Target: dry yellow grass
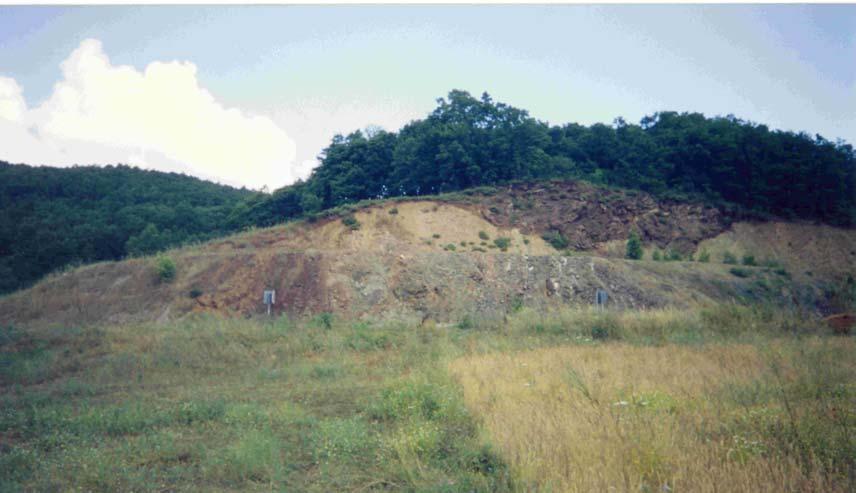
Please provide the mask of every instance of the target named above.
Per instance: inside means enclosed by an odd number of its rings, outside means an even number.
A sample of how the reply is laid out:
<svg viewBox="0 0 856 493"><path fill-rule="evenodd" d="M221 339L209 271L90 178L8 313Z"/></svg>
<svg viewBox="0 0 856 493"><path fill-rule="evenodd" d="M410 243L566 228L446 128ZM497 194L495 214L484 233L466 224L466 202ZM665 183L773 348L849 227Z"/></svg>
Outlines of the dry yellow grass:
<svg viewBox="0 0 856 493"><path fill-rule="evenodd" d="M596 346L581 346L539 349L517 354L479 355L454 360L450 369L461 383L468 407L482 418L489 437L512 468L520 489L527 491L658 491L740 492L823 491L845 491L844 480L824 472L823 458L785 451L757 432L765 426L786 425L814 413L830 410L811 398L802 403L777 398L776 387L807 380L800 359L793 354L796 346L777 342L763 350L751 345L728 345L639 347L616 343ZM835 341L837 351L812 353L831 355L827 364L838 364L852 382L854 362L840 360L840 354L853 354L854 346L852 339ZM742 389L756 402L742 405L732 395ZM804 342L810 350L828 342L812 340ZM843 426L853 419L845 416Z"/></svg>

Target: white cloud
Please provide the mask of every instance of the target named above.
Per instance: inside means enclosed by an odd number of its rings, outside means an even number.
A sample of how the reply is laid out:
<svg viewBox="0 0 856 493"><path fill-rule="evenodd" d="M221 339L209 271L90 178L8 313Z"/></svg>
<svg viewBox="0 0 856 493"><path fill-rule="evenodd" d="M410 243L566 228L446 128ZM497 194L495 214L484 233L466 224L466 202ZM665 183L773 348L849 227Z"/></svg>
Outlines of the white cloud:
<svg viewBox="0 0 856 493"><path fill-rule="evenodd" d="M324 98L303 98L299 101L282 108L272 115L275 121L301 144L297 157L302 163L303 177L308 176L312 169L318 165L317 156L324 148L328 147L334 135L339 134L346 135L358 129L363 129L371 125L376 125L387 131L397 131L410 121L421 118L432 110L434 101L428 97L422 105L407 104L396 101L392 98L368 98L360 100L341 98L337 100L334 96Z"/></svg>
<svg viewBox="0 0 856 493"><path fill-rule="evenodd" d="M14 79L4 77L0 77L0 119L12 121L17 121L22 116L26 109L26 105L22 95L21 88Z"/></svg>
<svg viewBox="0 0 856 493"><path fill-rule="evenodd" d="M54 165L127 163L167 171L181 171L227 183L259 188L266 185L274 189L306 175L305 163L295 163L295 144L286 132L268 117L247 115L238 109L225 107L198 83L195 65L189 62L152 62L141 72L132 67L111 65L98 40L87 39L61 64L62 79L55 84L52 94L38 107L28 109L16 80L0 76L0 141L5 142L0 151L0 159L15 162Z"/></svg>

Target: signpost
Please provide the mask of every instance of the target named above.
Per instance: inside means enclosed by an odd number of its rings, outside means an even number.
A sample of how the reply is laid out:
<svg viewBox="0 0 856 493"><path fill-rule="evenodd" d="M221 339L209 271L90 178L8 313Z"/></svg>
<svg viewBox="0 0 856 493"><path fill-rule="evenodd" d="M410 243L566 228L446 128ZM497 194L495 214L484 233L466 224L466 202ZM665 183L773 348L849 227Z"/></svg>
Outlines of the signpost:
<svg viewBox="0 0 856 493"><path fill-rule="evenodd" d="M608 296L607 292L602 289L597 289L595 297L595 303L598 310L603 310L607 302Z"/></svg>
<svg viewBox="0 0 856 493"><path fill-rule="evenodd" d="M275 290L264 290L263 301L266 306L267 304L267 313L270 317L271 311L271 307L275 302Z"/></svg>

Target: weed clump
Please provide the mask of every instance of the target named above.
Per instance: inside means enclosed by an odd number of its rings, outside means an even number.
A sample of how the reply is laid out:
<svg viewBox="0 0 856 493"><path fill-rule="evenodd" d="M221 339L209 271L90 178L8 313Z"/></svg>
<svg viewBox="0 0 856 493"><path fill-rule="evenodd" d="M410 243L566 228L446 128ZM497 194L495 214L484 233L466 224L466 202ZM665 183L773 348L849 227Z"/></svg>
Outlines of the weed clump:
<svg viewBox="0 0 856 493"><path fill-rule="evenodd" d="M463 330L468 330L474 328L475 325L471 317L466 315L457 323L457 328Z"/></svg>
<svg viewBox="0 0 856 493"><path fill-rule="evenodd" d="M737 257L729 251L725 251L723 254L723 263L726 264L737 264Z"/></svg>
<svg viewBox="0 0 856 493"><path fill-rule="evenodd" d="M676 250L672 249L670 249L666 255L665 254L664 260L671 261L681 261L682 257L680 253Z"/></svg>
<svg viewBox="0 0 856 493"><path fill-rule="evenodd" d="M315 316L312 320L312 324L318 327L323 328L327 330L331 330L333 323L333 314L329 312L322 312Z"/></svg>
<svg viewBox="0 0 856 493"><path fill-rule="evenodd" d="M352 231L360 229L361 223L357 220L355 216L351 215L348 215L342 218L342 223Z"/></svg>
<svg viewBox="0 0 856 493"><path fill-rule="evenodd" d="M500 237L495 239L494 238L494 243L500 250L504 252L507 251L508 247L509 247L511 242L510 238L504 237Z"/></svg>
<svg viewBox="0 0 856 493"><path fill-rule="evenodd" d="M256 430L252 430L226 449L221 460L216 462L217 469L224 478L234 481L269 481L277 477L283 468L280 457L281 452L279 443L272 434Z"/></svg>
<svg viewBox="0 0 856 493"><path fill-rule="evenodd" d="M478 237L482 240L485 241L489 240L489 237L487 233L483 231L479 231L478 233Z"/></svg>
<svg viewBox="0 0 856 493"><path fill-rule="evenodd" d="M159 281L165 283L171 282L175 278L176 272L176 266L174 262L170 257L164 256L159 256L155 262L155 270Z"/></svg>
<svg viewBox="0 0 856 493"><path fill-rule="evenodd" d="M321 462L353 460L359 458L372 449L375 441L365 421L357 417L350 418L336 418L325 420L320 422L317 429L311 438L317 459Z"/></svg>
<svg viewBox="0 0 856 493"><path fill-rule="evenodd" d="M542 235L542 239L543 239L557 250L563 250L569 246L569 242L565 236L559 231L555 230L552 230Z"/></svg>
<svg viewBox="0 0 856 493"><path fill-rule="evenodd" d="M621 339L620 327L617 320L613 317L604 315L596 317L591 328L590 334L592 339L602 341L610 339Z"/></svg>

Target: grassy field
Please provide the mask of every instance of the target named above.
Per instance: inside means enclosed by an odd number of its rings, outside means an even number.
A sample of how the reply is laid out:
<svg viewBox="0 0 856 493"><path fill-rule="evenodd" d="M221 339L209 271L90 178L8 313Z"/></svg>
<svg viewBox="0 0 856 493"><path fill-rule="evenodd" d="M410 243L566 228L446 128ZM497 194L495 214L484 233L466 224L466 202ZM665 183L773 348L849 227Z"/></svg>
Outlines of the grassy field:
<svg viewBox="0 0 856 493"><path fill-rule="evenodd" d="M653 491L852 491L856 485L856 353L852 337L830 337L816 322L768 309L722 306L711 310L597 313L582 309L541 315L523 308L500 324L469 320L455 326L408 326L394 323L341 320L325 314L306 321L191 318L171 324L27 331L4 326L0 336L0 491L15 491Z"/></svg>

